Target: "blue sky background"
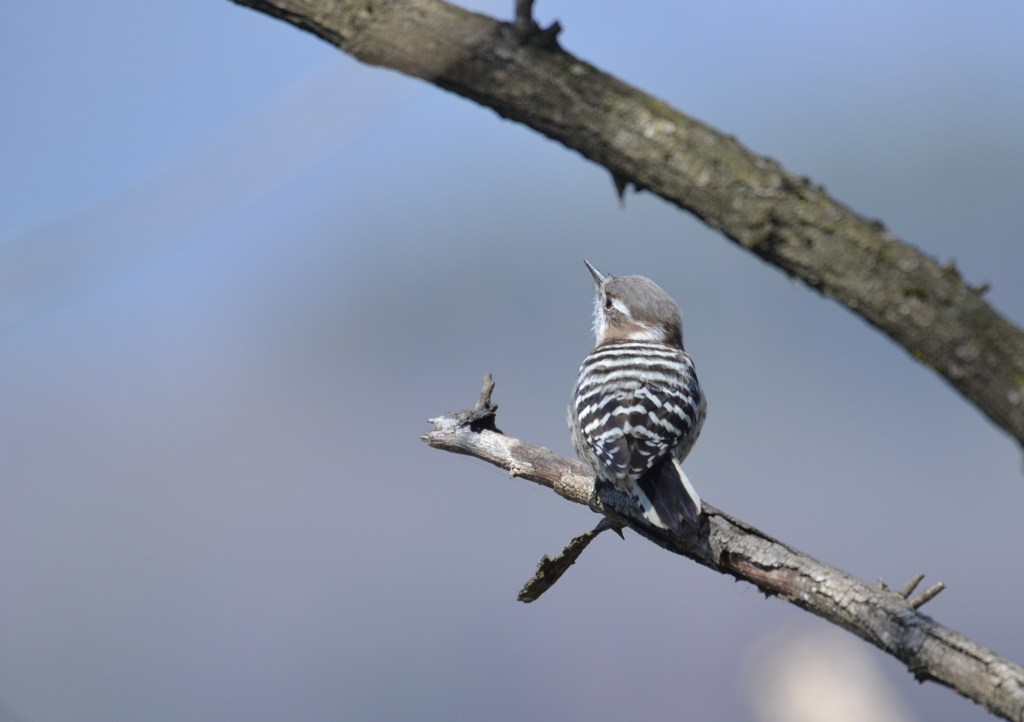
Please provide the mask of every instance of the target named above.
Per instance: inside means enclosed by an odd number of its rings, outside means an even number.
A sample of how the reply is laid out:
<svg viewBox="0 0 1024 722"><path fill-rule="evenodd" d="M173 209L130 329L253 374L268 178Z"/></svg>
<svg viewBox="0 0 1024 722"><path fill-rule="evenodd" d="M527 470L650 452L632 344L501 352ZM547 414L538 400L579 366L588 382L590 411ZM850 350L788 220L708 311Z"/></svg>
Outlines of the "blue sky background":
<svg viewBox="0 0 1024 722"><path fill-rule="evenodd" d="M861 578L900 584L919 570L950 587L926 608L935 618L1018 662L1024 662L1021 451L928 370L852 314L785 277L656 197L632 194L620 209L607 172L553 142L433 86L359 64L295 28L227 2L14 1L0 11L0 580L0 720L288 720L755 719L744 694L744 660L780 629L822 627L807 615L636 538L601 537L551 592L532 606L514 600L538 560L596 522L592 513L476 461L431 450L418 440L428 417L473 404L483 372L494 373L501 429L569 455L563 412L579 363L590 347L591 282L583 257L609 273L650 275L683 307L687 343L709 398L709 420L686 468L704 499ZM541 21L561 20L565 48L770 155L944 262L954 258L969 282L991 282L990 301L1011 319L1024 323L1024 45L1024 8L1014 3L551 2L538 4ZM893 660L868 652L913 720L983 720L987 713L937 685L919 685ZM475 9L509 16L512 3L477 2Z"/></svg>

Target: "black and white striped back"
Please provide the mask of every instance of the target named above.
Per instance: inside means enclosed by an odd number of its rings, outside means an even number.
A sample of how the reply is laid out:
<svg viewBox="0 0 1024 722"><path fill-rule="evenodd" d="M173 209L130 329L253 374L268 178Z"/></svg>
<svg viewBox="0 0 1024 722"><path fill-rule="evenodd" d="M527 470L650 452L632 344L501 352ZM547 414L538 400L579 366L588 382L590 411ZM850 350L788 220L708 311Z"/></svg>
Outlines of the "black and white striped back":
<svg viewBox="0 0 1024 722"><path fill-rule="evenodd" d="M706 403L689 356L679 346L642 340L626 340L606 343L595 348L582 363L569 414L574 445L579 456L594 468L599 477L638 497L645 507L653 507L663 526L677 529L680 519L663 517L687 516L692 522L700 512L700 501L679 467L699 435L706 413ZM666 494L679 496L680 500L655 498Z"/></svg>

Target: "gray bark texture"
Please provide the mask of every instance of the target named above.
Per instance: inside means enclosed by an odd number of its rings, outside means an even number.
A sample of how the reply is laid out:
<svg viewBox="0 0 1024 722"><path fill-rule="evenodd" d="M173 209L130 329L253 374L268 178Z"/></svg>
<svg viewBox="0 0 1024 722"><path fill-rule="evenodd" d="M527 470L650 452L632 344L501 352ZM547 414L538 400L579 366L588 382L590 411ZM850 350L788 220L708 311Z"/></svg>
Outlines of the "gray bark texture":
<svg viewBox="0 0 1024 722"><path fill-rule="evenodd" d="M482 397L475 408L430 420L435 429L421 437L432 447L478 458L507 470L512 475L544 485L570 501L589 506L609 520L608 528L628 527L658 545L716 571L756 585L764 594L776 596L847 630L900 660L921 681L932 680L947 686L1009 721L1024 722L1024 669L919 612L918 608L941 590L940 584L909 600L922 575L917 575L898 592L880 582L874 586L813 558L704 503L701 528L678 534L648 524L635 500L604 483L595 491L595 475L583 464L506 435L495 428L490 392L493 385L487 376ZM531 602L551 584L543 582L546 575L556 578L573 563L601 526L571 542L561 563L545 558L519 598Z"/></svg>
<svg viewBox="0 0 1024 722"><path fill-rule="evenodd" d="M691 212L746 249L843 304L889 335L915 358L932 368L1024 446L1024 333L981 298L984 288L967 285L953 263L943 266L890 233L880 222L857 215L807 179L792 175L772 159L752 153L733 138L695 120L562 50L556 42L557 26L542 31L525 16L531 3L518 0L519 21L506 23L436 0L234 0L312 32L365 63L387 67L428 81L491 108L503 116L532 127L609 169L620 189L629 183L657 194Z"/></svg>

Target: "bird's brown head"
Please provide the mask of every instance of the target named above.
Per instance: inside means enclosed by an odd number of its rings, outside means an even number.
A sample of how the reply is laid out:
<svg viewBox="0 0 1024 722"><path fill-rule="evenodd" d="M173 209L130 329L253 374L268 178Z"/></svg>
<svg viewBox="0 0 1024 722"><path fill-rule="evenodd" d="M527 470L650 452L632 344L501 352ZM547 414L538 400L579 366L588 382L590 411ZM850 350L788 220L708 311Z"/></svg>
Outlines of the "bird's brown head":
<svg viewBox="0 0 1024 722"><path fill-rule="evenodd" d="M618 277L602 273L585 260L597 286L594 327L598 346L615 341L650 341L663 343L683 348L681 313L678 306L671 297L652 281L642 276L628 276Z"/></svg>

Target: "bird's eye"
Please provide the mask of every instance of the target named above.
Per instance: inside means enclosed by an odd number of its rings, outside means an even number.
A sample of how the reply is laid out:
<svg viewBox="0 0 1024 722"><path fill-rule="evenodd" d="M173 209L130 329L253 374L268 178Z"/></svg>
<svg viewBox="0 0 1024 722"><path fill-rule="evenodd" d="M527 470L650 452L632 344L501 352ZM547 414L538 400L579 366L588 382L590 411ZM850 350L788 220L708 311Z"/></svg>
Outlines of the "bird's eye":
<svg viewBox="0 0 1024 722"><path fill-rule="evenodd" d="M613 306L613 302L611 298L607 296L606 296L604 305L606 310L610 310Z"/></svg>

